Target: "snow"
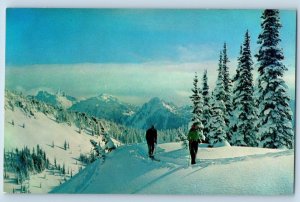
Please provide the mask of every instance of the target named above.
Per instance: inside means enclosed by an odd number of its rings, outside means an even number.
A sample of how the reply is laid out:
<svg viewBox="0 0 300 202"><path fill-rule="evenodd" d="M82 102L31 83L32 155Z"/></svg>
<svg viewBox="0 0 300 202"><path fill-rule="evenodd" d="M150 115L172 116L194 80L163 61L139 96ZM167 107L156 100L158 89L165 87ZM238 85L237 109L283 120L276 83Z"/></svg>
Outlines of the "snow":
<svg viewBox="0 0 300 202"><path fill-rule="evenodd" d="M160 130L171 129L175 129L180 127L184 125L188 122L189 118L186 118L187 110L179 110L176 106L171 103L168 103L163 100L159 99L158 97L154 97L146 103L142 105L142 107L137 110L135 114L128 119L126 125L136 128L144 129L148 129L152 125L154 125L156 129Z"/></svg>
<svg viewBox="0 0 300 202"><path fill-rule="evenodd" d="M116 101L118 99L115 98L111 95L105 94L101 94L99 97L100 99L106 102L108 102L112 100Z"/></svg>
<svg viewBox="0 0 300 202"><path fill-rule="evenodd" d="M87 134L83 130L81 134L77 133L78 128L64 124L59 124L50 118L41 113L35 112L35 118L30 118L23 113L19 108L15 107L14 111L8 110L10 109L5 110L5 118L4 129L5 127L4 144L5 150L9 151L18 147L19 149L27 146L31 149L38 144L45 151L47 156L52 164L54 163L54 158L56 158L58 164L63 165L64 162L67 170L69 168L73 171L73 175L79 171L80 167L84 167L77 159L81 153L85 154L90 152L92 146L89 139L93 139L98 142L101 140ZM30 183L30 189L31 193L47 193L61 182L63 177L53 173L53 171L46 170L42 173L31 176ZM12 188L18 186L13 183L11 179L4 180L4 192L12 192ZM69 143L71 149L64 150L63 145L65 140ZM14 119L14 127L10 122ZM38 188L40 183L42 183L42 188ZM54 141L54 148L50 147ZM25 123L25 128L21 127ZM43 178L46 173L46 179Z"/></svg>
<svg viewBox="0 0 300 202"><path fill-rule="evenodd" d="M55 106L57 105L58 106L65 108L65 109L70 107L74 104L76 99L73 97L65 95L60 90L55 94L53 94L46 91L39 91L35 96L35 98L46 103L48 103Z"/></svg>
<svg viewBox="0 0 300 202"><path fill-rule="evenodd" d="M132 111L124 112L123 111L123 115L127 116L131 116L135 114L135 112L131 110Z"/></svg>
<svg viewBox="0 0 300 202"><path fill-rule="evenodd" d="M271 195L292 194L294 186L294 150L282 150L242 147L230 147L208 148L199 147L197 158L197 164L193 166L189 165L189 157L188 150L181 148L181 143L168 143L159 145L155 155L161 161L159 162L150 160L147 156L147 146L144 144L137 144L126 146L121 146L115 151L109 154L104 162L97 161L90 165L84 170L68 181L52 191L54 193L84 193L153 194L226 194L251 195Z"/></svg>
<svg viewBox="0 0 300 202"><path fill-rule="evenodd" d="M91 149L90 139L100 142L101 137L97 138L89 135L83 131L79 134L76 127L56 123L53 119L35 111L35 118L29 117L16 106L14 112L6 108L4 125L5 131L4 143L6 151L16 147L20 148L24 146L35 147L37 143L47 154L52 164L55 157L59 165L65 164L67 169L70 168L75 176L70 179L68 175L65 184L62 175L55 171L48 170L30 177L29 186L31 193L111 193L126 194L130 193L143 194L206 194L271 195L292 194L294 187L294 150L253 148L249 147L232 147L226 142L215 146L220 146L215 148L207 148L207 144L200 144L197 159L197 165L190 166L189 153L187 149L182 149L182 143L173 143L159 144L155 154L156 158L160 159L160 162L150 160L147 156L147 144L122 145L107 155L104 161L97 161L80 171L81 164L76 160L81 153L88 153ZM4 180L4 192L10 192L17 186L12 178ZM65 139L70 145L70 149L64 151L63 146ZM112 139L113 143L119 145L118 141ZM55 147L50 147L53 140ZM14 120L14 126L10 123ZM25 123L25 128L21 127Z"/></svg>
<svg viewBox="0 0 300 202"><path fill-rule="evenodd" d="M59 104L60 103L62 107L66 109L72 106L73 104L73 102L65 97L66 96L57 96L57 100Z"/></svg>
<svg viewBox="0 0 300 202"><path fill-rule="evenodd" d="M230 147L231 146L228 142L227 140L223 140L223 141L220 142L220 141L214 144L213 147L225 147L223 146L227 147Z"/></svg>
<svg viewBox="0 0 300 202"><path fill-rule="evenodd" d="M163 106L171 112L174 113L176 113L176 109L175 109L171 106L168 104L164 102L162 102Z"/></svg>

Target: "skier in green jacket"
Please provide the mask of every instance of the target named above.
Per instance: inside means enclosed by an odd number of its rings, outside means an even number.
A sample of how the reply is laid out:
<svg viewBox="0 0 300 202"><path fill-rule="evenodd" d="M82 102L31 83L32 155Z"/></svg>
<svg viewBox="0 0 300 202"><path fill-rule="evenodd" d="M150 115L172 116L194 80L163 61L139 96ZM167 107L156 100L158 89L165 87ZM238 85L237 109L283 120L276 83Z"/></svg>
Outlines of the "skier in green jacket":
<svg viewBox="0 0 300 202"><path fill-rule="evenodd" d="M195 161L198 149L198 145L200 142L200 135L198 131L197 123L193 123L190 130L189 129L188 138L187 136L189 143L189 147L191 158L191 164L196 164L196 161Z"/></svg>

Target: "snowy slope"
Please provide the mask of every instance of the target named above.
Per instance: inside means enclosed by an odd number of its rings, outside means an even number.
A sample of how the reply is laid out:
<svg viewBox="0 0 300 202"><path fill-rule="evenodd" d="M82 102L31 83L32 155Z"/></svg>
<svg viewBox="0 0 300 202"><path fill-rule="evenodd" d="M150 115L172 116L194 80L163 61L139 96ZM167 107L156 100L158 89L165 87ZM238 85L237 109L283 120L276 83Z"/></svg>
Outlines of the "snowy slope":
<svg viewBox="0 0 300 202"><path fill-rule="evenodd" d="M200 147L197 158L197 164L193 166L188 165L189 159L187 150L181 149L180 144L176 143L160 144L155 156L161 160L160 162L149 160L146 156L147 150L145 144L140 144L120 147L114 152L109 155L104 163L97 161L90 165L82 172L77 175L73 178L52 191L54 193L120 193L143 194L227 194L250 195L270 195L293 194L294 166L294 150L278 150L257 148L237 147L203 148Z"/></svg>
<svg viewBox="0 0 300 202"><path fill-rule="evenodd" d="M91 148L90 139L94 139L99 143L100 139L87 134L83 131L80 135L77 131L79 130L76 127L65 124L59 124L50 118L41 113L37 112L35 114L35 118L29 117L17 107L15 107L14 112L7 108L5 111L5 121L4 125L5 129L4 142L5 151L10 151L17 147L20 149L27 145L31 149L38 144L46 152L51 164L54 164L54 158L56 158L58 164L62 165L65 164L67 169L72 170L73 174L77 173L81 167L83 167L77 159L81 153L85 154L90 152ZM62 179L63 178L48 171L42 173L31 177L30 184L30 189L32 193L45 193L49 191L59 184ZM4 192L11 192L13 187L17 187L10 179L5 181L4 188ZM64 141L68 142L71 148L67 150L63 150ZM54 148L50 147L54 141ZM14 125L10 124L13 119L14 121ZM41 182L43 188L39 188ZM25 128L21 127L25 123ZM46 173L46 179L43 179L45 175Z"/></svg>

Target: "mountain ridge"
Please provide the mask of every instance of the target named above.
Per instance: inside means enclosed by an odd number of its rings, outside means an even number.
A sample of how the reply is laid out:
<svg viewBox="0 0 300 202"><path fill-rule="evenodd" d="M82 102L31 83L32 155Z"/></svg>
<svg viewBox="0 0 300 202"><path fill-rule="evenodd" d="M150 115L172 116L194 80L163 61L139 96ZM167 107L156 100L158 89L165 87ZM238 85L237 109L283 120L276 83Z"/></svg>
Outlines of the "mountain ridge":
<svg viewBox="0 0 300 202"><path fill-rule="evenodd" d="M157 129L161 130L178 128L188 124L191 110L189 106L179 107L171 102L168 102L158 97L154 97L140 106L135 105L120 101L117 97L106 93L101 93L96 96L87 98L80 100L67 98L74 98L64 94L64 96L56 95L43 91L34 96L39 100L60 107L65 106L70 111L76 111L86 113L91 116L102 118L124 125L141 129L146 129L152 125L155 125ZM67 102L58 102L64 98L69 99L69 104L61 104Z"/></svg>

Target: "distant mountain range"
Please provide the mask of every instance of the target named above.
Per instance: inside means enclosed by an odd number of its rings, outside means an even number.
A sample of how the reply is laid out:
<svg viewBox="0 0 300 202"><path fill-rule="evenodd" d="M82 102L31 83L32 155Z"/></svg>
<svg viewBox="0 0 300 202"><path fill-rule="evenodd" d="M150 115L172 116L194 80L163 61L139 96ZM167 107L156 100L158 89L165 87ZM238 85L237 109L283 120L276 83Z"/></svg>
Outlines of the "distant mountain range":
<svg viewBox="0 0 300 202"><path fill-rule="evenodd" d="M78 101L75 97L69 96L62 92L52 94L46 91L39 91L35 97L36 99L52 105L64 108L73 111L84 112L94 117L101 118L130 127L142 129L146 129L153 125L158 129L161 130L178 128L184 125L187 125L191 117L191 107L187 106L179 107L172 103L169 103L157 97L153 98L141 106L137 106L122 102L112 95L104 94L100 94L99 96L93 97ZM295 121L295 100L290 100L290 106L293 113L293 119ZM293 121L293 125L295 125L294 121Z"/></svg>
<svg viewBox="0 0 300 202"><path fill-rule="evenodd" d="M93 97L78 101L77 99L64 93L60 93L52 94L45 91L39 91L35 97L36 99L52 105L65 108L71 111L75 111L84 112L92 116L108 120L134 128L146 129L153 125L158 129L161 130L178 128L189 123L191 110L190 107L180 107L156 97L151 99L150 101L142 105L141 107L122 102L112 95L104 94L100 94L99 96Z"/></svg>
<svg viewBox="0 0 300 202"><path fill-rule="evenodd" d="M110 95L105 94L101 94L100 96L88 98L84 100L78 102L73 105L68 110L83 112L95 117L102 118L122 124L125 124L128 118L129 117L136 113L136 112L138 108L137 107L120 101L116 98Z"/></svg>

